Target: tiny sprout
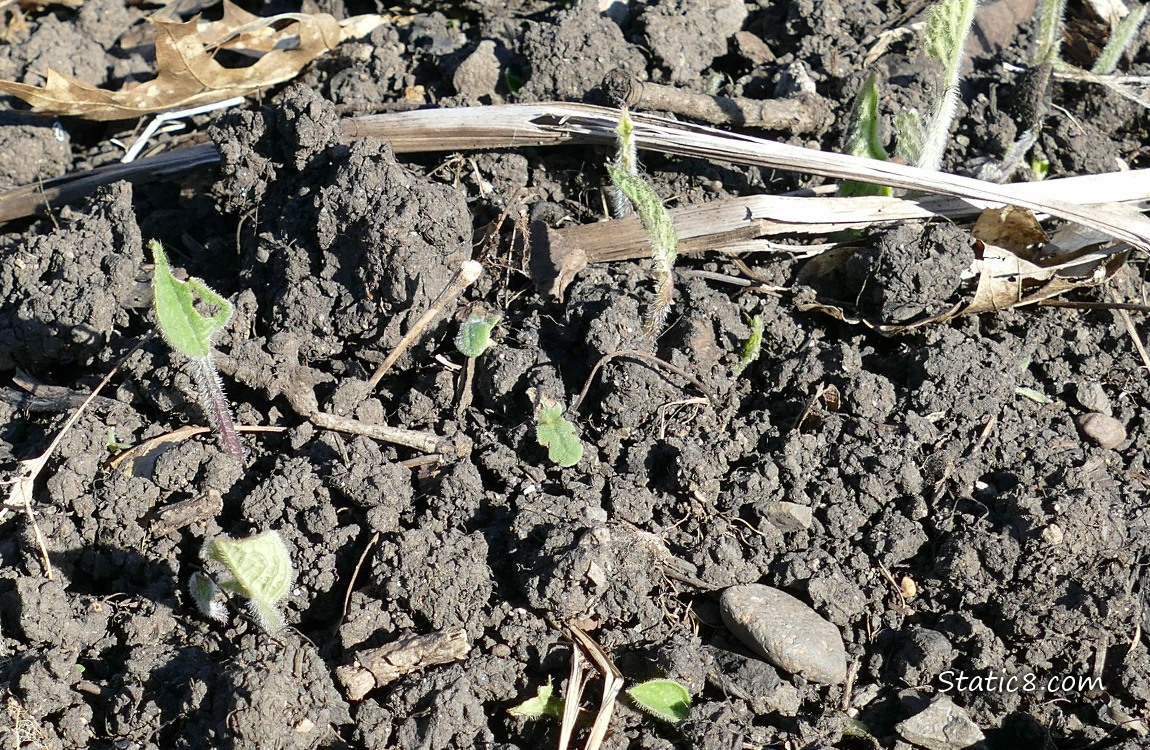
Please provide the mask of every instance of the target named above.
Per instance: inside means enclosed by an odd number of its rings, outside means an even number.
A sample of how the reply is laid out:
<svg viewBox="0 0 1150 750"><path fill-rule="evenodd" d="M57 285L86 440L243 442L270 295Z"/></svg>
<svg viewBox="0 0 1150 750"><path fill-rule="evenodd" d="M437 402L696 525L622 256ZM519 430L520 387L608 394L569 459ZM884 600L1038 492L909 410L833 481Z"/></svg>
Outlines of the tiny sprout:
<svg viewBox="0 0 1150 750"><path fill-rule="evenodd" d="M485 315L473 312L465 321L455 339L455 344L458 350L468 358L476 358L493 345L491 338L491 332L503 317L499 314Z"/></svg>
<svg viewBox="0 0 1150 750"><path fill-rule="evenodd" d="M646 327L648 334L657 334L669 312L673 301L674 265L677 255L679 238L670 215L656 192L639 173L635 157L634 128L628 112L625 108L621 113L619 125L616 131L618 138L616 163L607 165L611 180L616 190L628 200L638 214L648 236L657 273L656 297L649 313Z"/></svg>
<svg viewBox="0 0 1150 750"><path fill-rule="evenodd" d="M845 145L845 153L855 156L864 157L885 161L888 157L882 143L881 132L881 124L878 112L879 93L875 74L872 72L857 94L852 107L850 118L850 129L847 135ZM846 197L873 195L891 196L894 191L889 187L848 180L839 185L839 194Z"/></svg>
<svg viewBox="0 0 1150 750"><path fill-rule="evenodd" d="M523 718L539 718L545 716L558 717L562 715L563 707L563 701L554 695L552 679L549 677L546 684L537 688L537 695L507 710L511 716Z"/></svg>
<svg viewBox="0 0 1150 750"><path fill-rule="evenodd" d="M211 423L219 434L225 451L243 462L244 458L243 449L214 363L211 337L226 325L232 316L233 308L230 303L199 279L191 278L185 282L175 279L160 242L153 240L148 243L153 254L155 266L153 277L154 305L161 333L170 346L191 360L200 398ZM217 311L208 317L203 315L194 307L197 298Z"/></svg>
<svg viewBox="0 0 1150 750"><path fill-rule="evenodd" d="M583 447L572 424L563 417L563 407L557 403L541 404L536 414L536 436L539 444L547 448L550 460L564 468L576 465L582 457Z"/></svg>
<svg viewBox="0 0 1150 750"><path fill-rule="evenodd" d="M189 591L199 610L208 618L218 622L226 622L227 616L225 607L222 600L223 592L211 577L204 573L197 571L192 574L189 580Z"/></svg>
<svg viewBox="0 0 1150 750"><path fill-rule="evenodd" d="M739 375L760 356L764 330L764 322L761 315L756 315L749 318L748 322L751 329L750 335L743 345L740 355L740 359L734 370L735 376Z"/></svg>
<svg viewBox="0 0 1150 750"><path fill-rule="evenodd" d="M288 549L277 531L269 531L262 534L239 540L221 538L213 540L207 547L208 557L225 565L233 577L219 582L219 588L240 594L249 599L252 614L267 633L273 634L286 627L278 603L285 598L294 576Z"/></svg>
<svg viewBox="0 0 1150 750"><path fill-rule="evenodd" d="M690 705L690 695L682 684L674 680L664 679L648 680L626 691L628 695L638 708L656 718L669 722L676 723L686 718Z"/></svg>

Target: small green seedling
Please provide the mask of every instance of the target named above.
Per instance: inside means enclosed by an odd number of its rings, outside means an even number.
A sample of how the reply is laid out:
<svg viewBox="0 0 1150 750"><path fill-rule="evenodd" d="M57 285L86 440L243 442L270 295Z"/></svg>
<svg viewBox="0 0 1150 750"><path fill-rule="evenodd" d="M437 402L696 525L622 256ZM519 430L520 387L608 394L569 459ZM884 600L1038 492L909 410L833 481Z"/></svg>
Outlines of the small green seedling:
<svg viewBox="0 0 1150 750"><path fill-rule="evenodd" d="M613 186L626 198L637 213L647 233L656 267L657 277L656 297L648 314L646 329L649 334L655 335L661 328L670 310L673 300L674 283L673 267L676 259L679 239L669 213L657 194L639 173L635 152L634 125L627 110L623 108L616 131L618 139L618 155L615 163L607 166Z"/></svg>
<svg viewBox="0 0 1150 750"><path fill-rule="evenodd" d="M1112 31L1110 38L1090 71L1097 75L1108 75L1114 73L1121 57L1128 47L1138 39L1140 29L1146 19L1149 7L1145 4L1140 4L1119 21Z"/></svg>
<svg viewBox="0 0 1150 750"><path fill-rule="evenodd" d="M747 319L751 329L750 335L743 345L740 355L740 359L733 372L737 378L742 372L760 356L764 330L764 322L761 315L756 315Z"/></svg>
<svg viewBox="0 0 1150 750"><path fill-rule="evenodd" d="M907 163L936 172L940 168L949 136L950 127L957 111L958 87L965 48L978 0L940 0L927 13L923 44L924 54L940 63L944 70L940 95L934 108L924 115L916 110L905 110L894 117L895 155ZM856 98L852 111L851 128L847 135L846 150L850 154L883 160L887 158L881 141L877 106L878 91L872 74ZM890 189L883 186L866 186L848 180L839 190L843 195L891 195Z"/></svg>
<svg viewBox="0 0 1150 750"><path fill-rule="evenodd" d="M850 119L850 130L847 135L844 152L850 155L884 161L889 159L882 142L880 117L878 111L879 94L875 74L872 72L856 96L852 107ZM892 196L894 191L890 187L870 184L851 180L846 180L839 186L839 194L846 197L853 197L869 195Z"/></svg>
<svg viewBox="0 0 1150 750"><path fill-rule="evenodd" d="M627 690L627 694L639 709L658 719L673 723L680 722L687 717L690 705L690 695L684 686L675 680L665 679L654 679L639 684Z"/></svg>
<svg viewBox="0 0 1150 750"><path fill-rule="evenodd" d="M212 619L223 620L225 616L219 594L223 591L237 593L249 599L251 613L266 633L275 634L286 626L278 605L286 596L295 576L288 550L278 532L269 531L262 534L239 540L224 538L215 539L206 548L207 557L224 565L232 577L215 582L205 574L194 574L190 583L191 592L201 610Z"/></svg>
<svg viewBox="0 0 1150 750"><path fill-rule="evenodd" d="M190 278L185 282L175 279L160 242L153 240L148 243L153 254L155 266L153 278L154 305L161 333L169 345L192 361L193 373L203 405L213 427L219 435L225 451L243 462L244 453L213 358L211 337L228 323L233 313L232 305L198 278ZM197 300L215 309L215 313L209 316L202 315L196 308Z"/></svg>
<svg viewBox="0 0 1150 750"><path fill-rule="evenodd" d="M1060 58L1060 51L1063 33L1063 21L1065 10L1066 0L1042 0L1039 12L1039 22L1038 31L1032 63L1035 68L1048 63L1056 63Z"/></svg>
<svg viewBox="0 0 1150 750"><path fill-rule="evenodd" d="M561 717L563 710L563 702L558 696L554 695L553 682L550 676L545 686L538 687L536 696L508 709L508 713L512 716L532 719L546 716Z"/></svg>
<svg viewBox="0 0 1150 750"><path fill-rule="evenodd" d="M567 468L576 465L583 455L583 446L572 424L563 417L563 408L559 403L541 403L536 413L536 436L539 443L548 449L549 458L561 467Z"/></svg>
<svg viewBox="0 0 1150 750"><path fill-rule="evenodd" d="M944 69L943 89L939 101L928 117L924 127L920 132L918 153L903 156L913 156L912 163L924 169L938 170L949 138L949 130L957 110L958 87L966 43L973 21L977 0L942 0L927 12L924 46L925 54L941 63Z"/></svg>
<svg viewBox="0 0 1150 750"><path fill-rule="evenodd" d="M189 578L189 592L202 613L208 618L221 623L227 621L227 613L224 601L224 592L210 576L197 570Z"/></svg>
<svg viewBox="0 0 1150 750"><path fill-rule="evenodd" d="M492 346L491 333L494 328L500 321L502 316L498 314L487 315L476 313L470 315L462 325L455 339L455 345L462 354L471 359L476 358Z"/></svg>

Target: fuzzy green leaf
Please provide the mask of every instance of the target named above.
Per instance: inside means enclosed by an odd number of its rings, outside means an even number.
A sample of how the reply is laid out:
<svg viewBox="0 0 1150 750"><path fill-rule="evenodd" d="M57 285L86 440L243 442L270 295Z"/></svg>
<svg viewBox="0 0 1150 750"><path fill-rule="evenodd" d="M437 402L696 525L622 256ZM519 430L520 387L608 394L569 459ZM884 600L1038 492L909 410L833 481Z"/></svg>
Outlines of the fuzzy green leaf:
<svg viewBox="0 0 1150 750"><path fill-rule="evenodd" d="M1024 397L1036 403L1043 404L1049 404L1053 401L1044 394L1035 389L1023 386L1015 387L1015 394Z"/></svg>
<svg viewBox="0 0 1150 750"><path fill-rule="evenodd" d="M211 577L201 572L197 571L190 576L188 587L191 595L201 613L213 620L220 622L226 621L227 617L224 605L220 598L222 594L221 589Z"/></svg>
<svg viewBox="0 0 1150 750"><path fill-rule="evenodd" d="M1059 59L1062 38L1066 0L1041 0L1041 6L1039 12L1039 25L1035 50L1032 61L1035 67L1055 62Z"/></svg>
<svg viewBox="0 0 1150 750"><path fill-rule="evenodd" d="M646 231L652 246L652 255L660 269L669 270L674 264L677 255L678 237L669 214L658 195L641 176L627 173L624 169L608 164L608 170L613 184L622 191L635 208Z"/></svg>
<svg viewBox="0 0 1150 750"><path fill-rule="evenodd" d="M554 694L552 681L549 677L546 685L540 686L535 696L507 710L510 715L523 718L539 718L545 716L558 717L562 715L563 707L563 701Z"/></svg>
<svg viewBox="0 0 1150 750"><path fill-rule="evenodd" d="M477 358L492 345L490 336L493 329L503 317L499 314L485 315L472 313L462 325L455 339L455 344L459 351L469 358Z"/></svg>
<svg viewBox="0 0 1150 750"><path fill-rule="evenodd" d="M675 680L663 679L656 679L639 684L626 692L639 708L651 715L662 720L674 723L681 721L687 717L690 704L690 696L685 687Z"/></svg>
<svg viewBox="0 0 1150 750"><path fill-rule="evenodd" d="M924 45L925 53L943 64L947 72L948 83L957 77L957 71L961 65L966 39L973 21L977 0L941 0L927 12Z"/></svg>
<svg viewBox="0 0 1150 750"><path fill-rule="evenodd" d="M1114 72L1122 55L1126 50L1138 37L1138 33L1147 16L1148 6L1143 4L1131 10L1114 28L1108 41L1090 72L1100 75L1107 75Z"/></svg>
<svg viewBox="0 0 1150 750"><path fill-rule="evenodd" d="M539 443L548 449L549 458L561 467L569 467L578 463L583 453L583 446L572 424L562 416L563 409L560 404L549 405L539 408L536 417L536 436Z"/></svg>
<svg viewBox="0 0 1150 750"><path fill-rule="evenodd" d="M162 335L172 348L192 359L201 359L211 356L211 337L228 323L233 313L232 305L199 279L192 278L184 283L175 278L160 243L153 240L148 243L154 257L155 267L153 276L154 304ZM216 313L206 317L195 310L196 297L202 302L216 309Z"/></svg>
<svg viewBox="0 0 1150 750"><path fill-rule="evenodd" d="M880 119L878 113L878 88L875 74L872 71L856 96L852 108L850 120L851 125L845 142L845 152L850 155L886 161L888 156L882 144ZM890 187L870 184L847 179L839 186L839 194L847 197L871 195L893 196L893 191Z"/></svg>
<svg viewBox="0 0 1150 750"><path fill-rule="evenodd" d="M920 114L917 110L909 109L895 115L893 123L896 141L895 146L895 154L911 165L918 163L922 150L924 135L924 128Z"/></svg>
<svg viewBox="0 0 1150 750"><path fill-rule="evenodd" d="M221 586L237 591L250 600L253 614L267 632L275 633L284 627L284 621L277 604L285 598L294 577L294 573L288 551L278 532L270 531L241 540L222 538L213 540L208 547L208 556L224 564L235 578L231 581L221 582Z"/></svg>
<svg viewBox="0 0 1150 750"><path fill-rule="evenodd" d="M949 137L951 124L957 111L957 97L959 78L967 38L973 21L977 0L941 0L928 11L924 41L924 50L926 54L942 63L945 72L940 95L927 119L928 124L922 130L922 136L917 158L912 161L918 167L930 170L939 170Z"/></svg>

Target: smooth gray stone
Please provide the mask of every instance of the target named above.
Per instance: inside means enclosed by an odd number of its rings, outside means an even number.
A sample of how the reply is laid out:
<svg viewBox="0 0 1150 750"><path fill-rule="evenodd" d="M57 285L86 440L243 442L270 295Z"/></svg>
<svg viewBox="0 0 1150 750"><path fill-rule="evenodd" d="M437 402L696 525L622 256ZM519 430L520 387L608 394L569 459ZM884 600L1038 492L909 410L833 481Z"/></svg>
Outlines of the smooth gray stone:
<svg viewBox="0 0 1150 750"><path fill-rule="evenodd" d="M976 746L985 740L985 736L981 729L971 720L965 710L957 705L948 697L940 694L925 710L897 724L895 728L897 733L908 742L928 750L960 750Z"/></svg>
<svg viewBox="0 0 1150 750"><path fill-rule="evenodd" d="M839 630L803 602L784 592L761 584L749 584L727 588L720 598L721 616L728 629L746 646L772 664L788 672L801 675L809 681L824 684L841 684L845 682L847 671L846 653Z"/></svg>

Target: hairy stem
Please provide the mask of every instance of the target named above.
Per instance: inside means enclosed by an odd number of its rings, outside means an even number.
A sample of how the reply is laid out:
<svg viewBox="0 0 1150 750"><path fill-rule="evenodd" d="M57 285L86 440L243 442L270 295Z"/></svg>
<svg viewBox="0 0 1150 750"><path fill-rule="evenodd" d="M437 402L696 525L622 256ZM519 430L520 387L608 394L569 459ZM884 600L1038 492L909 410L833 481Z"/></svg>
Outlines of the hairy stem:
<svg viewBox="0 0 1150 750"><path fill-rule="evenodd" d="M210 354L193 359L193 376L196 382L202 404L208 416L210 424L216 430L225 451L246 465L243 449L217 369Z"/></svg>

